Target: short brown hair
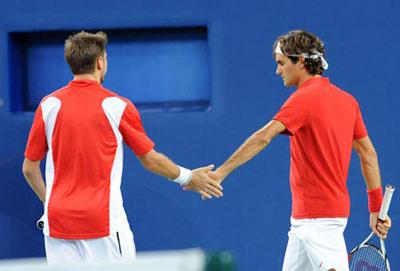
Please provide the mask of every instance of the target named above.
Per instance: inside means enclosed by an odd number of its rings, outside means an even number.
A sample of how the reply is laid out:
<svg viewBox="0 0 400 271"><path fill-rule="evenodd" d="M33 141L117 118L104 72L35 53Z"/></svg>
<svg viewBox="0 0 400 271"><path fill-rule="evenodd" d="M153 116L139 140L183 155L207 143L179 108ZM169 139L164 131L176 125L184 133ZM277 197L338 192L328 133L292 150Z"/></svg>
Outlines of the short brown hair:
<svg viewBox="0 0 400 271"><path fill-rule="evenodd" d="M74 35L69 36L65 43L65 47L64 54L65 58L69 65L73 74L75 75L88 73L92 73L94 70L96 61L99 57L104 55L107 42L107 37L106 33L102 32L98 32L94 34L82 31Z"/></svg>
<svg viewBox="0 0 400 271"><path fill-rule="evenodd" d="M299 58L297 55L304 53L309 54L321 53L325 59L324 44L317 36L309 32L301 30L296 30L288 32L288 33L277 38L273 46L273 56L275 59L275 49L279 42L282 52L289 57L292 63L297 63ZM305 58L304 65L307 71L312 75L320 75L323 73L324 69L322 65L322 61L320 57L316 58ZM295 54L296 56L290 56Z"/></svg>

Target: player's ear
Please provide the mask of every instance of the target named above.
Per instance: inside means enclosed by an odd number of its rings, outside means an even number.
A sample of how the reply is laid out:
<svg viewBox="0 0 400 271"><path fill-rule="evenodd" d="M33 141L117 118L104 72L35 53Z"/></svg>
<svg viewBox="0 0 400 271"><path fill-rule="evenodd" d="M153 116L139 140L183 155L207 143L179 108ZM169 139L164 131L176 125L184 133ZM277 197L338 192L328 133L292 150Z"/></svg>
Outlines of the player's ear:
<svg viewBox="0 0 400 271"><path fill-rule="evenodd" d="M99 56L96 61L96 68L97 70L101 70L105 65L105 60L104 56Z"/></svg>
<svg viewBox="0 0 400 271"><path fill-rule="evenodd" d="M305 58L301 56L300 56L298 60L298 64L301 69L305 68L304 61L305 63Z"/></svg>

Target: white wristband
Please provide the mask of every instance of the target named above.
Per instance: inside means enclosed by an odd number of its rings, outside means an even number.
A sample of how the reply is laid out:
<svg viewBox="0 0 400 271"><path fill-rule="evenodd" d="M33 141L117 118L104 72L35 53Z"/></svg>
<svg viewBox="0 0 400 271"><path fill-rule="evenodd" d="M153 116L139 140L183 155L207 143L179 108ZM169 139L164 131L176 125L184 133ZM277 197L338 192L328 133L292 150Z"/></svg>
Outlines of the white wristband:
<svg viewBox="0 0 400 271"><path fill-rule="evenodd" d="M190 180L191 182L192 175L192 171L186 168L179 166L177 167L180 169L180 173L178 177L175 179L171 181L173 181L181 185L182 186L189 184Z"/></svg>

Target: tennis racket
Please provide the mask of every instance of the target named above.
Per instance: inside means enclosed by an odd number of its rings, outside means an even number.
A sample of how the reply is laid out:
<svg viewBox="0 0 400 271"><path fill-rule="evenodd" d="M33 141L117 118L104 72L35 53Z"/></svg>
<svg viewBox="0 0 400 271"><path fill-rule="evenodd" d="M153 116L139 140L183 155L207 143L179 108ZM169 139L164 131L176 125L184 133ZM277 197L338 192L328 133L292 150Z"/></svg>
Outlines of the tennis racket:
<svg viewBox="0 0 400 271"><path fill-rule="evenodd" d="M386 252L385 245L383 239L380 239L380 248L374 244L370 243L370 241L374 235L373 231L365 240L351 251L349 255L349 259L350 271L391 271L388 258ZM379 220L384 221L388 212L390 204L394 190L394 186L390 185L386 185L385 192L379 215Z"/></svg>

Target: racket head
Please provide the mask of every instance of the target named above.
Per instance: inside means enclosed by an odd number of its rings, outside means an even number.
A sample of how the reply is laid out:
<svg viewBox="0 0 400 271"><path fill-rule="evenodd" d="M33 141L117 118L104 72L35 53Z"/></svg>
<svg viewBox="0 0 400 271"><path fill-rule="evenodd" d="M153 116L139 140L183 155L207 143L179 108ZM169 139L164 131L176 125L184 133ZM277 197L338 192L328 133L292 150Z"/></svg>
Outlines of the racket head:
<svg viewBox="0 0 400 271"><path fill-rule="evenodd" d="M367 243L362 245L361 245L356 249L350 253L349 258L349 263L350 271L385 271L390 270L389 264L388 262L387 255L382 252L378 247L372 244Z"/></svg>

